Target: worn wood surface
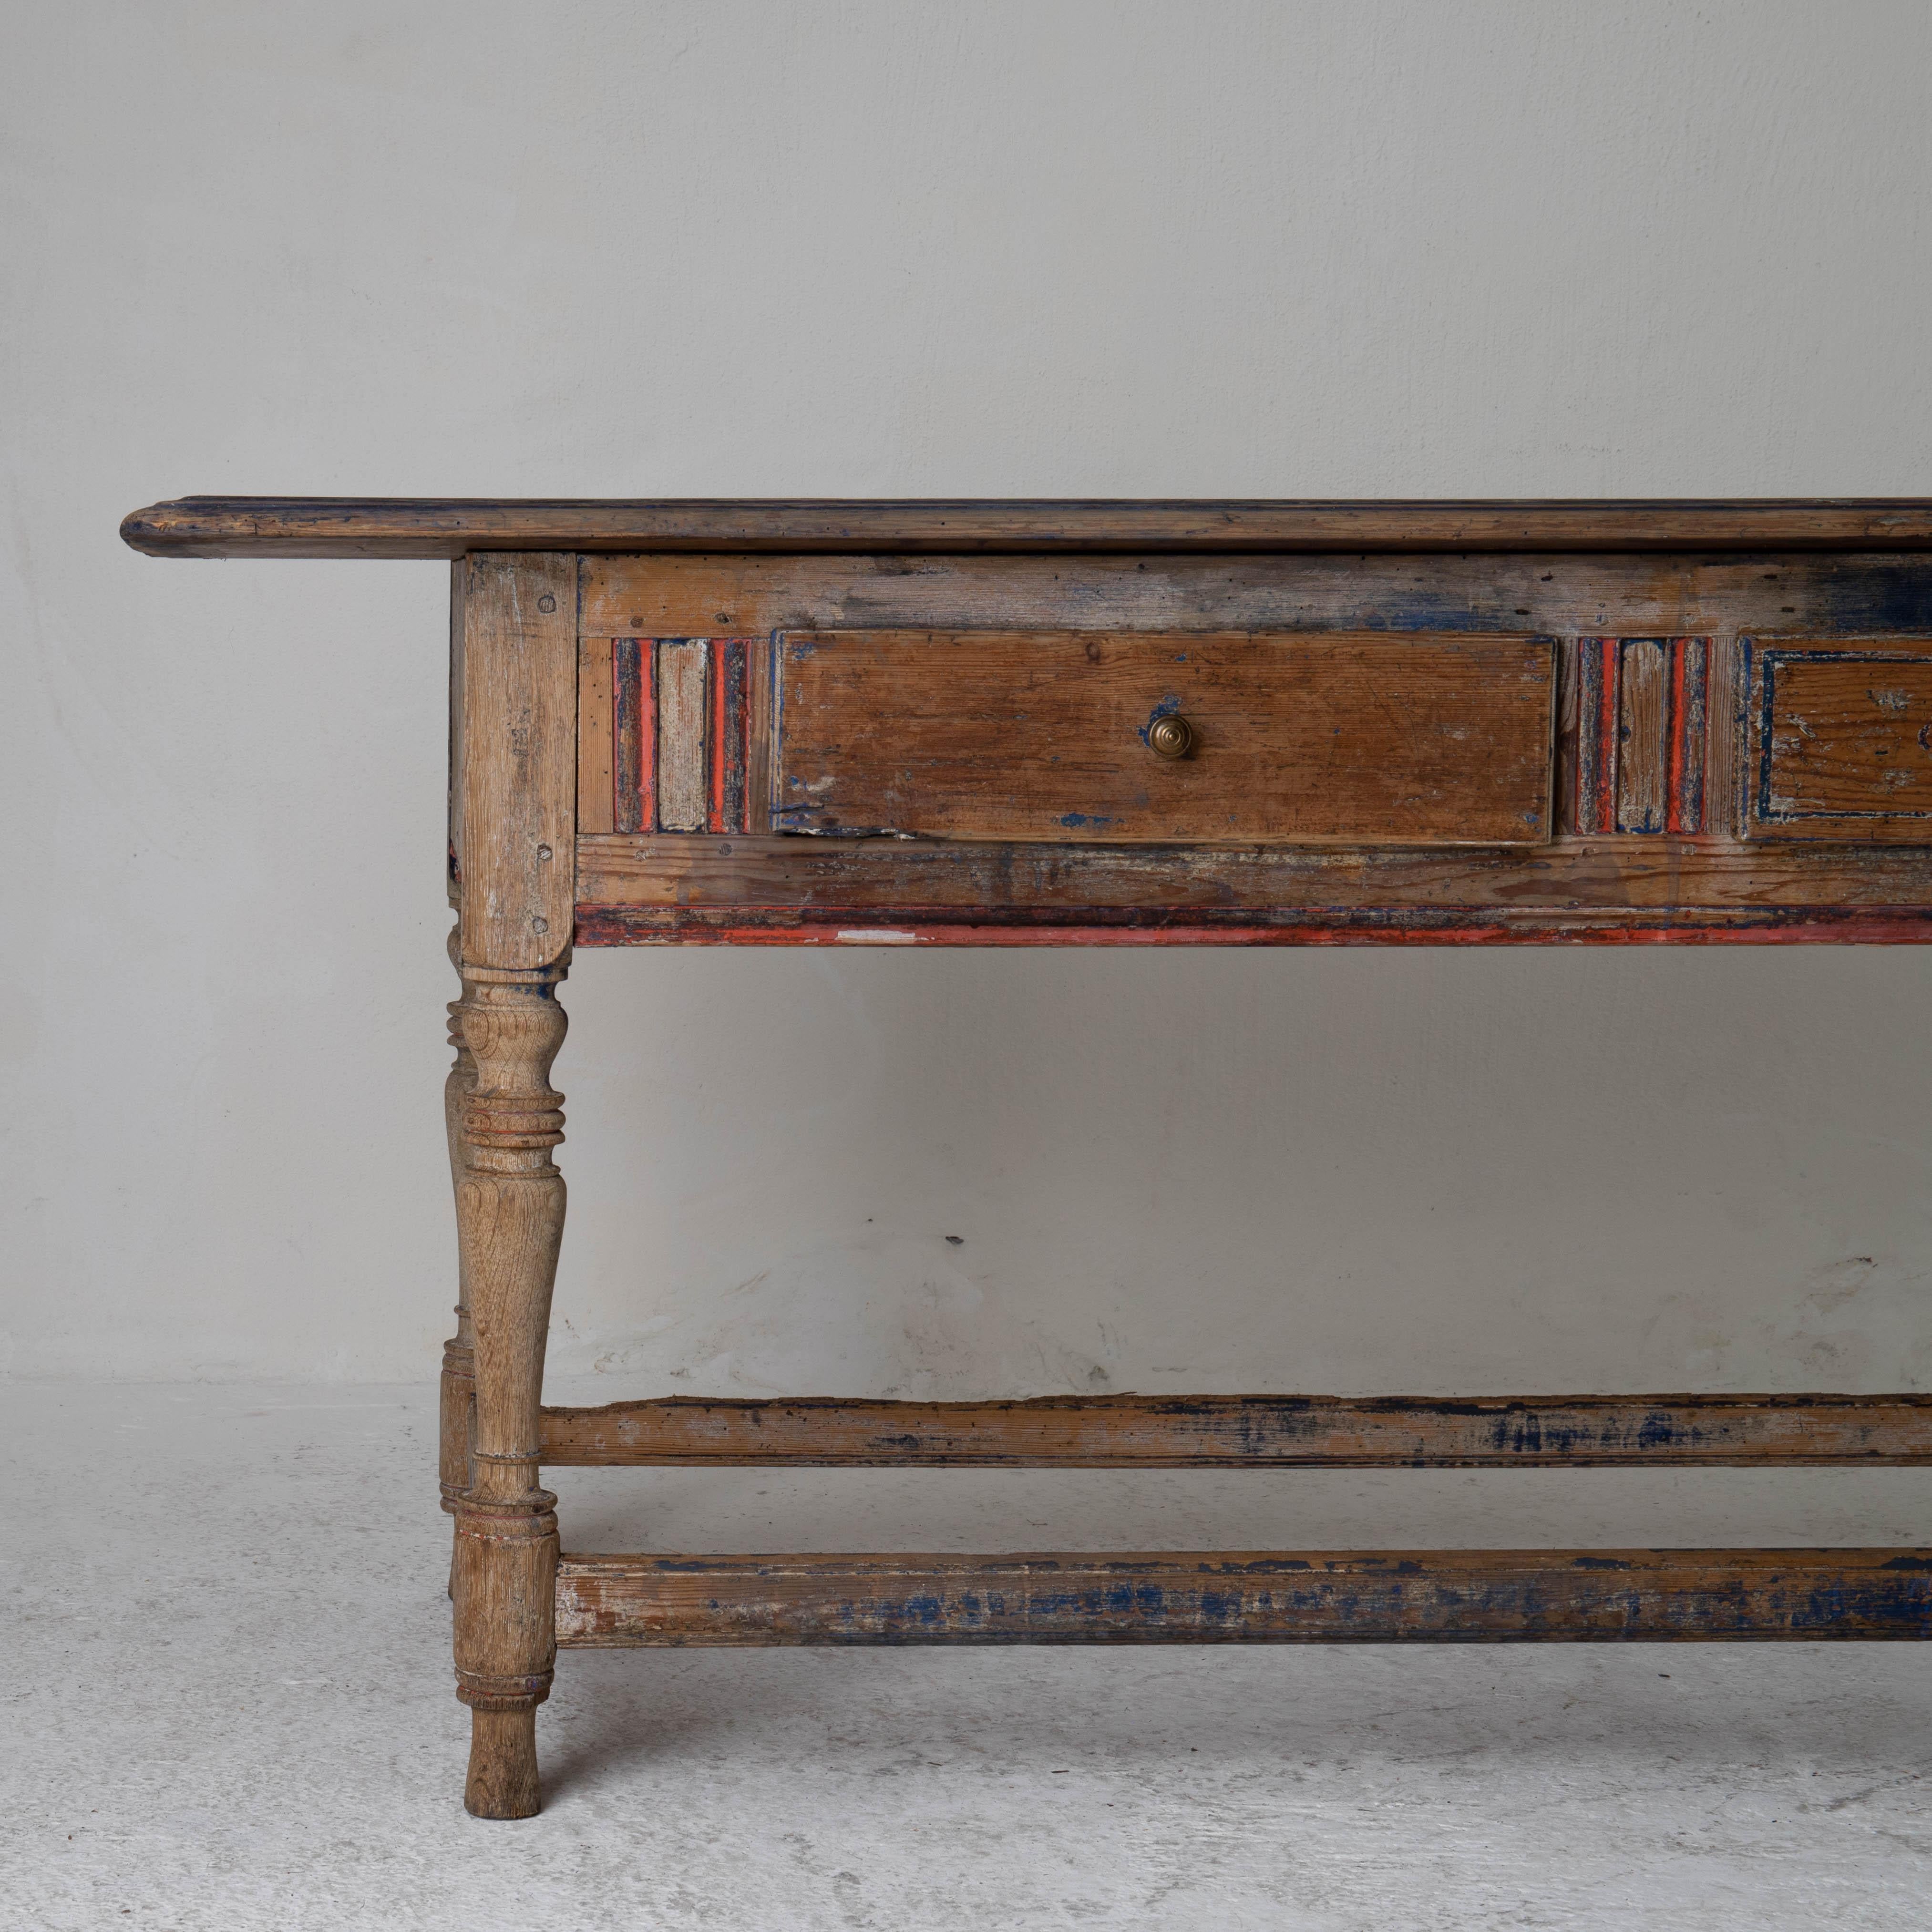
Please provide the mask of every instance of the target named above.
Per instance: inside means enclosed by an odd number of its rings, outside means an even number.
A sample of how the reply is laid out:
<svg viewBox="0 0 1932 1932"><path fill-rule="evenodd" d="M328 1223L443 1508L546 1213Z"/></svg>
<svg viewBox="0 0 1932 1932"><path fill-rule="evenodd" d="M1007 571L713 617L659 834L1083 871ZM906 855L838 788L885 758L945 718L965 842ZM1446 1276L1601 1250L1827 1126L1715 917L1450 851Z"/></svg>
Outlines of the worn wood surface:
<svg viewBox="0 0 1932 1932"><path fill-rule="evenodd" d="M1712 727L1708 699L1711 640L1700 638L1668 640L1664 668L1666 680L1664 831L1676 836L1724 830L1708 813L1707 776L1711 764L1709 743Z"/></svg>
<svg viewBox="0 0 1932 1932"><path fill-rule="evenodd" d="M656 647L652 640L626 638L610 640L613 713L612 794L609 809L616 830L626 833L649 832L658 830L656 798L656 748L657 736ZM595 719L586 712L580 714L580 734L595 729ZM592 640L588 648L603 641Z"/></svg>
<svg viewBox="0 0 1932 1932"><path fill-rule="evenodd" d="M1485 921L1441 914L1310 914L1300 919L1250 920L1188 915L1166 922L992 912L968 919L906 908L873 915L764 914L752 908L738 914L661 914L622 908L580 908L576 944L584 947L639 945L884 946L999 948L1036 946L1349 946L1619 945L1920 945L1932 944L1932 915L1909 910L1780 911L1762 914L1687 913L1642 921L1618 916L1558 915Z"/></svg>
<svg viewBox="0 0 1932 1932"><path fill-rule="evenodd" d="M559 1642L566 1646L916 1642L1460 1641L1924 1638L1932 1633L1932 1550L1816 1550L1072 1553L1034 1555L566 1556L557 1576Z"/></svg>
<svg viewBox="0 0 1932 1932"><path fill-rule="evenodd" d="M1575 690L1574 737L1574 804L1564 829L1580 836L1604 836L1618 830L1617 787L1619 700L1617 686L1622 656L1617 638L1587 637L1576 640L1572 650Z"/></svg>
<svg viewBox="0 0 1932 1932"><path fill-rule="evenodd" d="M713 833L740 833L748 830L747 764L748 736L748 643L745 639L713 638L710 642L707 808L705 829Z"/></svg>
<svg viewBox="0 0 1932 1932"><path fill-rule="evenodd" d="M1865 647L1781 640L1755 646L1751 715L1756 778L1753 832L1765 839L1854 839L1932 845L1932 641L1875 641Z"/></svg>
<svg viewBox="0 0 1932 1932"><path fill-rule="evenodd" d="M683 831L735 833L746 830L754 762L760 773L759 798L764 796L762 745L754 748L752 710L754 686L769 693L753 676L754 662L769 652L754 652L743 638L623 638L585 640L586 658L610 656L615 751L607 781L598 778L581 752L579 767L591 782L605 783L592 809L618 832ZM601 734L598 693L586 683L580 701L580 742Z"/></svg>
<svg viewBox="0 0 1932 1932"><path fill-rule="evenodd" d="M484 550L668 550L686 548L945 551L1162 548L1506 550L1528 548L1646 550L1932 545L1932 506L1924 499L1394 501L1144 500L1111 500L343 499L200 496L158 503L130 514L121 530L130 546L153 555L443 557Z"/></svg>
<svg viewBox="0 0 1932 1932"><path fill-rule="evenodd" d="M870 631L785 634L779 640L775 793L778 826L820 834L914 833L957 838L1160 842L1543 843L1549 836L1555 650L1548 640L1511 638L1078 632ZM1195 741L1184 758L1156 757L1148 737L1156 719L1184 716Z"/></svg>
<svg viewBox="0 0 1932 1932"><path fill-rule="evenodd" d="M578 943L587 945L655 943L865 943L895 932L958 943L1222 944L1686 940L1918 940L1932 937L1932 867L1906 850L1793 844L1779 848L1660 837L1565 842L1537 850L1370 850L1285 847L1236 848L664 837L584 839L579 848Z"/></svg>
<svg viewBox="0 0 1932 1932"><path fill-rule="evenodd" d="M1659 833L1666 829L1665 806L1670 735L1666 644L1658 639L1620 640L1620 712L1616 758L1616 829L1622 832Z"/></svg>
<svg viewBox="0 0 1932 1932"><path fill-rule="evenodd" d="M463 980L447 1090L460 1252L458 1330L445 1349L439 1474L458 1527L452 1576L458 1695L473 1711L467 1805L482 1816L528 1816L539 1804L534 1725L558 1644L1870 1637L1932 1636L1932 1551L1889 1550L560 1557L540 1462L1168 1467L1918 1465L1932 1460L1932 1399L1922 1397L1115 1398L982 1403L656 1401L577 1412L540 1407L544 1334L563 1216L555 984L572 943L1154 944L1932 941L1932 502L1032 503L472 502L196 499L135 513L123 536L155 554L452 556L452 860ZM1495 698L1523 668L1488 665L1466 716L1438 689L1375 744L1348 734L1437 652L1466 662L1533 634L1546 642L1534 740L1497 729ZM1099 676L1166 652L1190 684L1145 701L1195 712L1200 742L1178 769L1092 753L1126 714ZM942 633L974 674L914 702L892 633ZM799 838L752 832L794 776L818 803L792 823L947 837ZM1527 847L1451 785L1460 777L1539 818ZM1374 781L1438 814L1421 824L1360 812ZM1302 794L1282 785L1322 745L1342 756ZM1058 632L1068 674L1053 680L1025 632ZM1472 760L1417 764L1418 727ZM808 631L793 656L778 678L770 640Z"/></svg>
<svg viewBox="0 0 1932 1932"><path fill-rule="evenodd" d="M458 918L452 957L460 971L461 886L459 850L463 836L462 780L464 765L464 634L466 617L465 587L468 574L467 560L458 557L449 566L449 609L448 632L448 728L445 807L446 890L448 904Z"/></svg>
<svg viewBox="0 0 1932 1932"><path fill-rule="evenodd" d="M468 558L458 574L461 731L454 780L462 956L466 963L507 968L542 968L560 958L571 943L578 761L578 640L574 615L577 565L571 556L499 554Z"/></svg>
<svg viewBox="0 0 1932 1932"><path fill-rule="evenodd" d="M744 793L746 815L743 830L769 833L772 795L773 727L776 708L774 655L770 638L744 639L746 696Z"/></svg>
<svg viewBox="0 0 1932 1932"><path fill-rule="evenodd" d="M1564 705L1568 809L1558 811L1558 829L1576 836L1729 834L1721 811L1707 812L1713 738L1734 735L1736 713L1724 708L1714 717L1709 703L1712 639L1585 637L1570 646L1569 676L1576 694Z"/></svg>
<svg viewBox="0 0 1932 1932"><path fill-rule="evenodd" d="M704 830L709 800L707 748L710 724L707 699L708 639L660 639L656 646L656 791L658 822L665 832Z"/></svg>
<svg viewBox="0 0 1932 1932"><path fill-rule="evenodd" d="M465 1808L472 1816L508 1820L535 1816L542 1809L536 1738L535 1706L520 1706L506 1708L472 1708L471 1754L465 1789Z"/></svg>
<svg viewBox="0 0 1932 1932"><path fill-rule="evenodd" d="M443 1508L454 1516L459 1500L470 1486L475 1388L473 1336L464 1244L459 1237L455 1334L446 1342L440 1387L439 1478ZM465 1157L462 1138L463 1112L475 1087L476 1065L464 1034L464 1016L471 991L466 983L446 1008L449 1042L455 1057L446 1079L444 1100L446 1142L455 1206L460 1213ZM448 940L452 964L461 974L454 930ZM452 1593L454 1590L454 1557L452 1554Z"/></svg>
<svg viewBox="0 0 1932 1932"><path fill-rule="evenodd" d="M1808 637L1932 634L1932 554L1875 550L1844 554L1690 555L1628 554L1120 555L978 556L684 555L585 557L581 569L581 629L585 635L742 635L767 638L776 629L928 628L1372 631L1635 637L1726 636L1738 632Z"/></svg>
<svg viewBox="0 0 1932 1932"><path fill-rule="evenodd" d="M578 783L574 824L578 836L607 834L621 830L632 832L654 828L637 820L620 827L615 814L617 793L617 721L615 715L614 660L616 652L613 640L586 639L580 646L578 668Z"/></svg>
<svg viewBox="0 0 1932 1932"><path fill-rule="evenodd" d="M528 1816L538 1808L532 1712L549 1694L554 1657L555 1498L539 1486L539 1402L549 1311L566 1205L566 1188L550 1153L562 1138L561 1100L548 1078L566 1024L554 994L560 968L525 973L469 966L459 1014L463 1038L475 1070L460 1108L458 1226L473 1336L475 1396L470 1486L457 1501L454 1635L458 1696L476 1713L465 1804L482 1817Z"/></svg>
<svg viewBox="0 0 1932 1932"><path fill-rule="evenodd" d="M1432 1467L1903 1465L1932 1463L1932 1396L1682 1395L1472 1398L1275 1396L1058 1396L1020 1401L927 1402L839 1398L744 1399L660 1398L590 1408L545 1408L541 1416L542 1462L552 1466L709 1465L850 1466L1106 1467Z"/></svg>

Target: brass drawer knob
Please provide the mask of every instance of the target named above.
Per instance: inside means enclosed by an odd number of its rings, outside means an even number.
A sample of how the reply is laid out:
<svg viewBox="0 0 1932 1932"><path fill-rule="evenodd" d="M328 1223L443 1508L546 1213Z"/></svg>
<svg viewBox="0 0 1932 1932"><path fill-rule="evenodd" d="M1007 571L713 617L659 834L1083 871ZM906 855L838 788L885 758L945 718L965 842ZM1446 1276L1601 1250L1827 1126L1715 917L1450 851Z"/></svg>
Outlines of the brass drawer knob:
<svg viewBox="0 0 1932 1932"><path fill-rule="evenodd" d="M1195 744L1195 730L1185 718L1177 714L1168 714L1155 719L1148 728L1147 742L1156 755L1167 760L1178 760L1187 755Z"/></svg>

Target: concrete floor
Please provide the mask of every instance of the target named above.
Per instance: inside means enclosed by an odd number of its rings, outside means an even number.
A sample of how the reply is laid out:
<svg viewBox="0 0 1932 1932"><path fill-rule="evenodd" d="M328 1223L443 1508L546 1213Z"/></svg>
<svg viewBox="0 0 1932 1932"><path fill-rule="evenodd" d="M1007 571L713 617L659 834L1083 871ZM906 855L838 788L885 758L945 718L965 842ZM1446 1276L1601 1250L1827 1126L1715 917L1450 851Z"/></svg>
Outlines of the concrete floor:
<svg viewBox="0 0 1932 1932"><path fill-rule="evenodd" d="M0 1928L57 1932L464 1928L466 1932L1049 1927L1305 1928L1918 1926L1932 1880L1932 1652L1906 1646L593 1653L565 1656L541 1723L548 1808L536 1821L484 1826L459 1808L465 1722L448 1688L444 1520L433 1507L434 1396L428 1389L13 1384L5 1392L4 1725L0 1744ZM1932 1487L1919 1472L1216 1475L559 1472L567 1547L761 1548L1930 1540Z"/></svg>

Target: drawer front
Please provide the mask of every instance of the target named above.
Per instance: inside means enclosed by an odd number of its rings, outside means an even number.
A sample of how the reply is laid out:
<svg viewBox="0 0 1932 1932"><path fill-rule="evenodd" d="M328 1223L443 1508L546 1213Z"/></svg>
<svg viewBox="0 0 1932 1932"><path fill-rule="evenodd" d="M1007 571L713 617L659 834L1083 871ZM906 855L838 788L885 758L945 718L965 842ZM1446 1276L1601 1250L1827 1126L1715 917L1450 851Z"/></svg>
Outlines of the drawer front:
<svg viewBox="0 0 1932 1932"><path fill-rule="evenodd" d="M1754 642L1750 647L1753 776L1748 827L1756 838L1932 844L1932 641L1923 638L1840 642L1791 640Z"/></svg>
<svg viewBox="0 0 1932 1932"><path fill-rule="evenodd" d="M770 773L775 828L842 838L912 834L959 839L1155 843L1542 844L1550 837L1556 660L1550 639L1502 635L878 630L781 632L776 640Z"/></svg>

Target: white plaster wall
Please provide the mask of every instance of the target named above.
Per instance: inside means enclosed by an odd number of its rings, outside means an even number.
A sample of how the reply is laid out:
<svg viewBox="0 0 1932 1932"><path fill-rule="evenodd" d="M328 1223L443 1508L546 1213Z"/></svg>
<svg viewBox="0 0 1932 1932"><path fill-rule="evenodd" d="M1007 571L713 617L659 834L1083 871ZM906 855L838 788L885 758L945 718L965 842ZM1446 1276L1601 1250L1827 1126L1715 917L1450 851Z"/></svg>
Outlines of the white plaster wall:
<svg viewBox="0 0 1932 1932"><path fill-rule="evenodd" d="M174 494L1561 495L1929 492L1932 12L1914 0L1680 4L583 4L14 3L4 8L4 632L0 1322L14 1373L384 1378L430 1375L453 1289L442 1129L443 572L432 564L152 562L118 544L124 511ZM552 1358L620 1392L1918 1387L1932 1374L1927 960L1910 950L586 955L568 985L572 1208Z"/></svg>

